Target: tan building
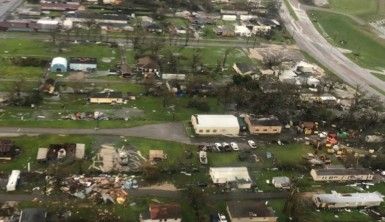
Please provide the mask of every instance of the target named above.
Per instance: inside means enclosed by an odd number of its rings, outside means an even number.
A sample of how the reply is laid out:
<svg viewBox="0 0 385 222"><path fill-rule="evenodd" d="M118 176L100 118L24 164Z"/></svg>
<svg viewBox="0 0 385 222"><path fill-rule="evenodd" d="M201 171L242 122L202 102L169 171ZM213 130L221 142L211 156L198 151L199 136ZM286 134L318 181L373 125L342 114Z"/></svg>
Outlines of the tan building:
<svg viewBox="0 0 385 222"><path fill-rule="evenodd" d="M274 216L273 210L270 207L266 206L265 202L249 201L231 201L226 203L227 211L230 218L231 222L276 222L278 217Z"/></svg>
<svg viewBox="0 0 385 222"><path fill-rule="evenodd" d="M239 124L238 119L236 116L232 115L202 115L196 114L198 115L192 115L191 118L191 122L193 127L196 134L201 135L232 135L234 136L239 134L240 128Z"/></svg>
<svg viewBox="0 0 385 222"><path fill-rule="evenodd" d="M124 100L121 92L107 92L105 93L97 93L93 95L90 97L90 101L91 103L104 104L120 104L124 103Z"/></svg>
<svg viewBox="0 0 385 222"><path fill-rule="evenodd" d="M245 121L248 127L250 134L277 134L281 133L282 129L282 126L278 119L274 116L258 118L253 117L249 116L245 116Z"/></svg>
<svg viewBox="0 0 385 222"><path fill-rule="evenodd" d="M312 176L314 181L342 181L340 182L347 181L364 181L373 180L374 175L373 172L367 169L363 169L361 168L357 169L335 168L327 168L323 169L313 169L310 171L310 175Z"/></svg>

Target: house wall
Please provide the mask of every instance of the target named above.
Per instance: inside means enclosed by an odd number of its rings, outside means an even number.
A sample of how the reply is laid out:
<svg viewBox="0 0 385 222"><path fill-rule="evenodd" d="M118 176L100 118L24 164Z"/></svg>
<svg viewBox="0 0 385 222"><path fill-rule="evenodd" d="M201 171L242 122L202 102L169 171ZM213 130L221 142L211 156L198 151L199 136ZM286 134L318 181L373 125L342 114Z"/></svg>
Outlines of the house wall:
<svg viewBox="0 0 385 222"><path fill-rule="evenodd" d="M197 124L196 119L193 115L191 118L191 122L193 126L195 133L199 135L238 135L240 130L239 126L227 127L203 127Z"/></svg>
<svg viewBox="0 0 385 222"><path fill-rule="evenodd" d="M115 103L120 104L124 102L122 98L90 98L90 102L92 103L103 104L108 104Z"/></svg>
<svg viewBox="0 0 385 222"><path fill-rule="evenodd" d="M71 69L69 70L80 71L84 71L93 70L97 69L97 64L90 64L74 63L70 63L69 67Z"/></svg>
<svg viewBox="0 0 385 222"><path fill-rule="evenodd" d="M277 134L281 133L282 129L282 126L258 126L251 124L250 120L249 118L245 118L245 121L248 127L250 135L251 134Z"/></svg>
<svg viewBox="0 0 385 222"><path fill-rule="evenodd" d="M373 180L373 176L372 174L356 175L317 175L316 171L313 168L310 173L313 178L314 181L358 181Z"/></svg>

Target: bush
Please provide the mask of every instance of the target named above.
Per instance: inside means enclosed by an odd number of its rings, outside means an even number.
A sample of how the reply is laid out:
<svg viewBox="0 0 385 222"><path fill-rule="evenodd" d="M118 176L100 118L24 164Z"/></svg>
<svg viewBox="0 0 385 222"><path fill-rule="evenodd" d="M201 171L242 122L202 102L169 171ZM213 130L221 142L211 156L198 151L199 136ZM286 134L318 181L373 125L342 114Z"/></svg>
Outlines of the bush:
<svg viewBox="0 0 385 222"><path fill-rule="evenodd" d="M210 107L207 101L201 98L193 98L193 99L189 101L187 107L190 108L194 108L198 110L199 111L206 112L210 111Z"/></svg>

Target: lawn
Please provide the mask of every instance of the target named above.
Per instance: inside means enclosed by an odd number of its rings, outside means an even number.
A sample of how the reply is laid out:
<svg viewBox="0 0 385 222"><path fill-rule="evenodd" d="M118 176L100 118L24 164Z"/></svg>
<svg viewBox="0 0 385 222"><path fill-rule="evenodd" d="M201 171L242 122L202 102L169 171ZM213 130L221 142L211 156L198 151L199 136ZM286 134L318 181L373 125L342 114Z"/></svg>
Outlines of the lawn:
<svg viewBox="0 0 385 222"><path fill-rule="evenodd" d="M217 63L223 61L225 52L226 52L227 48L213 47L198 48L176 47L172 46L170 47L166 47L161 50L160 54L166 54L168 51L174 53L180 53L180 65L182 69L191 69L191 64L194 53L200 55L202 63L209 67L216 67ZM237 48L229 49L231 50L228 55L225 66L230 68L234 62L240 62L253 63L250 59L241 49Z"/></svg>
<svg viewBox="0 0 385 222"><path fill-rule="evenodd" d="M188 108L188 102L192 99L189 97L172 97L165 108L163 105L163 99L160 97L144 96L140 96L134 101L130 101L126 104L118 105L88 104L86 96L72 95L62 95L60 102L42 101L44 102L35 108L23 107L4 107L0 115L0 126L48 127L59 128L95 128L99 123L99 128L124 128L148 124L173 121L184 121L189 119L192 114L201 113L200 111L194 108ZM133 116L127 121L117 119L113 120L105 120L97 122L89 120L62 120L61 116L78 112L93 112L96 110L102 111L108 115L113 116L113 112L117 110L128 109L138 109L143 111L143 115L137 116ZM140 85L121 84L108 84L101 88L108 88L119 89L124 92L130 92L139 93L142 89ZM223 105L217 102L217 98L209 97L206 99L211 109L209 113L222 113L224 109ZM10 83L5 89L12 87ZM170 105L174 105L174 109L169 108ZM39 118L36 116L43 116L46 118Z"/></svg>
<svg viewBox="0 0 385 222"><path fill-rule="evenodd" d="M377 12L378 4L378 0L329 0L329 7L334 10L345 13L350 14L360 15L361 14L372 14Z"/></svg>
<svg viewBox="0 0 385 222"><path fill-rule="evenodd" d="M191 159L193 163L197 163L198 159L195 150L196 152L195 146L187 145L179 143L174 142L157 140L138 138L133 138L131 137L122 143L126 145L131 145L141 152L144 157L148 158L149 150L154 150L158 149L163 150L167 157L167 164L170 165L178 164L181 162L187 162L187 151L191 151L193 155Z"/></svg>
<svg viewBox="0 0 385 222"><path fill-rule="evenodd" d="M15 56L36 57L40 57L50 59L57 56L70 57L94 57L98 59L98 70L106 70L116 63L119 58L119 54L116 49L104 45L90 44L71 44L63 45L61 51L59 52L57 47L52 44L52 42L26 39L1 39L0 42L0 72L1 76L14 77L40 77L44 71L42 67L25 67L15 66L9 63L4 58ZM111 60L111 62L102 62L103 57ZM132 60L130 56L126 58Z"/></svg>
<svg viewBox="0 0 385 222"><path fill-rule="evenodd" d="M51 135L43 135L41 136L25 136L9 138L14 141L16 145L20 147L21 151L21 154L11 161L6 161L0 162L0 168L2 173L9 172L14 169L18 169L26 172L27 166L27 162L31 162L31 171L38 170L45 168L44 165L38 164L35 159L37 154L38 148L43 147L48 147L49 144L60 143L86 143L87 154L91 150L92 138L88 136L79 136L73 135L69 136Z"/></svg>
<svg viewBox="0 0 385 222"><path fill-rule="evenodd" d="M353 60L353 61L364 67L372 69L385 69L385 44L383 41L377 40L373 34L360 27L351 20L350 18L332 13L316 11L312 11L310 14L313 20L316 20L318 24L328 35L327 39L337 46L341 48L347 49L353 52L346 55Z"/></svg>

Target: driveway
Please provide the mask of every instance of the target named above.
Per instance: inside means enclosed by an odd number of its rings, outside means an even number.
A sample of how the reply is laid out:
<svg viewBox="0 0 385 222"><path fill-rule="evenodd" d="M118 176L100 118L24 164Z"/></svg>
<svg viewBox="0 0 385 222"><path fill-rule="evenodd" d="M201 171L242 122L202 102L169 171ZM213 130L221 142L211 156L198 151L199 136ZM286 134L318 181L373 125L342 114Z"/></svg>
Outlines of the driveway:
<svg viewBox="0 0 385 222"><path fill-rule="evenodd" d="M46 134L67 134L90 135L108 135L125 136L140 137L152 139L164 140L171 141L188 144L192 143L189 137L187 136L185 126L180 122L169 122L171 123L153 124L130 128L96 129L79 129L73 128L69 129L57 128L29 128L7 127L0 127L0 136L10 136L27 135L29 134L33 135Z"/></svg>

